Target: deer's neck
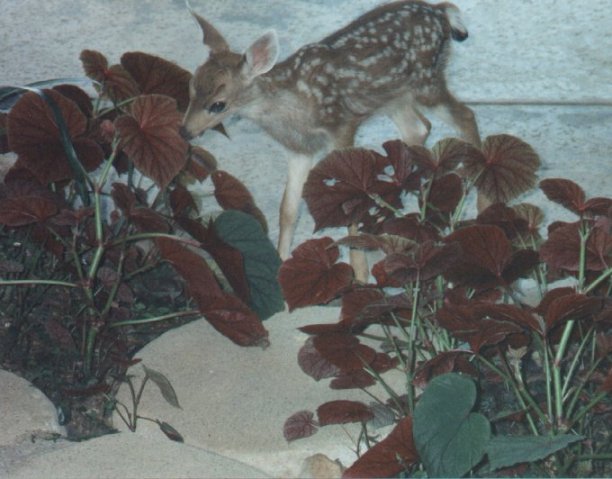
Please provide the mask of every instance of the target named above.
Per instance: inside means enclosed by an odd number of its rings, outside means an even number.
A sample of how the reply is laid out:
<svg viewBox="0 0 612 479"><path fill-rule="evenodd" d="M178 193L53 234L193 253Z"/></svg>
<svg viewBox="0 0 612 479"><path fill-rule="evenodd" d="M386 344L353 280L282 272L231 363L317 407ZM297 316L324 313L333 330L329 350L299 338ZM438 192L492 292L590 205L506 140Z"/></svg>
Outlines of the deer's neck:
<svg viewBox="0 0 612 479"><path fill-rule="evenodd" d="M261 127L277 141L289 149L302 154L314 155L322 150L329 149L330 137L327 131L316 124L316 105L312 105L312 99L301 93L299 87L300 78L298 72L292 71L290 64L286 61L277 65L268 73L254 80L244 98L244 104L241 113Z"/></svg>

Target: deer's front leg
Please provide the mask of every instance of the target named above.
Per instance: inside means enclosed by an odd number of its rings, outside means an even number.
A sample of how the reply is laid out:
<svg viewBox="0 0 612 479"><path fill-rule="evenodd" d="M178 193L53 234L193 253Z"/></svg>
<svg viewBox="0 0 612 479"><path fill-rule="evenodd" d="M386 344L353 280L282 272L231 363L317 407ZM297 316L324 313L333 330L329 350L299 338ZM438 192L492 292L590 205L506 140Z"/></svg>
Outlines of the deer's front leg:
<svg viewBox="0 0 612 479"><path fill-rule="evenodd" d="M280 209L279 224L280 228L278 246L278 251L282 260L287 259L290 255L291 247L304 185L313 162L312 157L301 155L292 157L288 165L288 175L284 193Z"/></svg>

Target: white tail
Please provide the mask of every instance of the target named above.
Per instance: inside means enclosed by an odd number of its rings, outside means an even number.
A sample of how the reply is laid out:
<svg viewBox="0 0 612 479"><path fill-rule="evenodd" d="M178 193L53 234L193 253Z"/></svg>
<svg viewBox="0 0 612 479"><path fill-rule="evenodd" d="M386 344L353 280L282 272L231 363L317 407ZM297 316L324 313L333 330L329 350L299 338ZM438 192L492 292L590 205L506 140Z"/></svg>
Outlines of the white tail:
<svg viewBox="0 0 612 479"><path fill-rule="evenodd" d="M479 146L480 138L472 110L454 98L447 88L444 73L451 40L465 40L467 33L457 7L449 3L433 5L420 1L398 1L374 9L317 43L306 45L277 65L278 41L275 32L268 32L254 42L244 54L233 53L223 36L206 20L194 13L204 33L204 42L210 49L209 59L195 71L190 87L190 103L183 122L184 137L192 138L217 125L230 115L239 112L258 124L274 138L295 154L289 163L288 178L281 206L278 250L283 260L289 256L302 189L314 160L334 149L352 146L358 126L374 114L388 115L397 126L404 141L409 144L424 144L432 126L420 111L420 107L431 108L460 132L464 139ZM364 279L364 272L356 269L358 279Z"/></svg>

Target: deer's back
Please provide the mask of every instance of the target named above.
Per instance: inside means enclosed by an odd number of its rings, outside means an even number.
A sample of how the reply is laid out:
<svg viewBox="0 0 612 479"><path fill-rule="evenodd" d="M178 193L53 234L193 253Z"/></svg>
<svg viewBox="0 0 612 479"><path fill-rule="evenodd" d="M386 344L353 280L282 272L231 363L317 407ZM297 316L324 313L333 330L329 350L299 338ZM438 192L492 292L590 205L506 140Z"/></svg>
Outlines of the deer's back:
<svg viewBox="0 0 612 479"><path fill-rule="evenodd" d="M409 93L417 99L427 99L444 79L443 73L451 34L451 29L443 8L422 2L404 1L389 4L376 8L319 42L304 46L272 70L271 75L275 82L294 85L298 95L308 99L313 108L312 114L318 116L321 123L332 123L370 116L391 101Z"/></svg>

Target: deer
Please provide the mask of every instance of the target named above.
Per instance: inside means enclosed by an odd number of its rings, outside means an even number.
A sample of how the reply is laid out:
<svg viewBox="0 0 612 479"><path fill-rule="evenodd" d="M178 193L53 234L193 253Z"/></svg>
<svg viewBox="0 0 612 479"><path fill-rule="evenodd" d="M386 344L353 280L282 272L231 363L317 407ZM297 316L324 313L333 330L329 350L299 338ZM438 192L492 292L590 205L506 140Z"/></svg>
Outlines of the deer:
<svg viewBox="0 0 612 479"><path fill-rule="evenodd" d="M279 63L279 41L275 30L267 31L253 42L243 54L233 51L221 33L208 21L190 9L202 31L204 44L209 50L208 59L195 70L189 85L190 101L182 122L181 133L189 141L236 113L254 122L285 148L289 154L287 179L280 207L278 253L283 261L289 257L304 184L315 162L333 150L353 147L356 133L362 123L376 114L387 115L396 126L402 140L409 145L424 145L432 125L420 110L427 109L456 129L462 138L476 146L481 146L474 112L454 97L446 87L445 68L449 56L451 40L462 41L468 37L459 9L451 3L430 4L420 0L406 0L380 5L318 42L305 45ZM350 249L350 260L357 280L366 281L369 272L363 251ZM359 225L350 225L348 234L356 234Z"/></svg>

